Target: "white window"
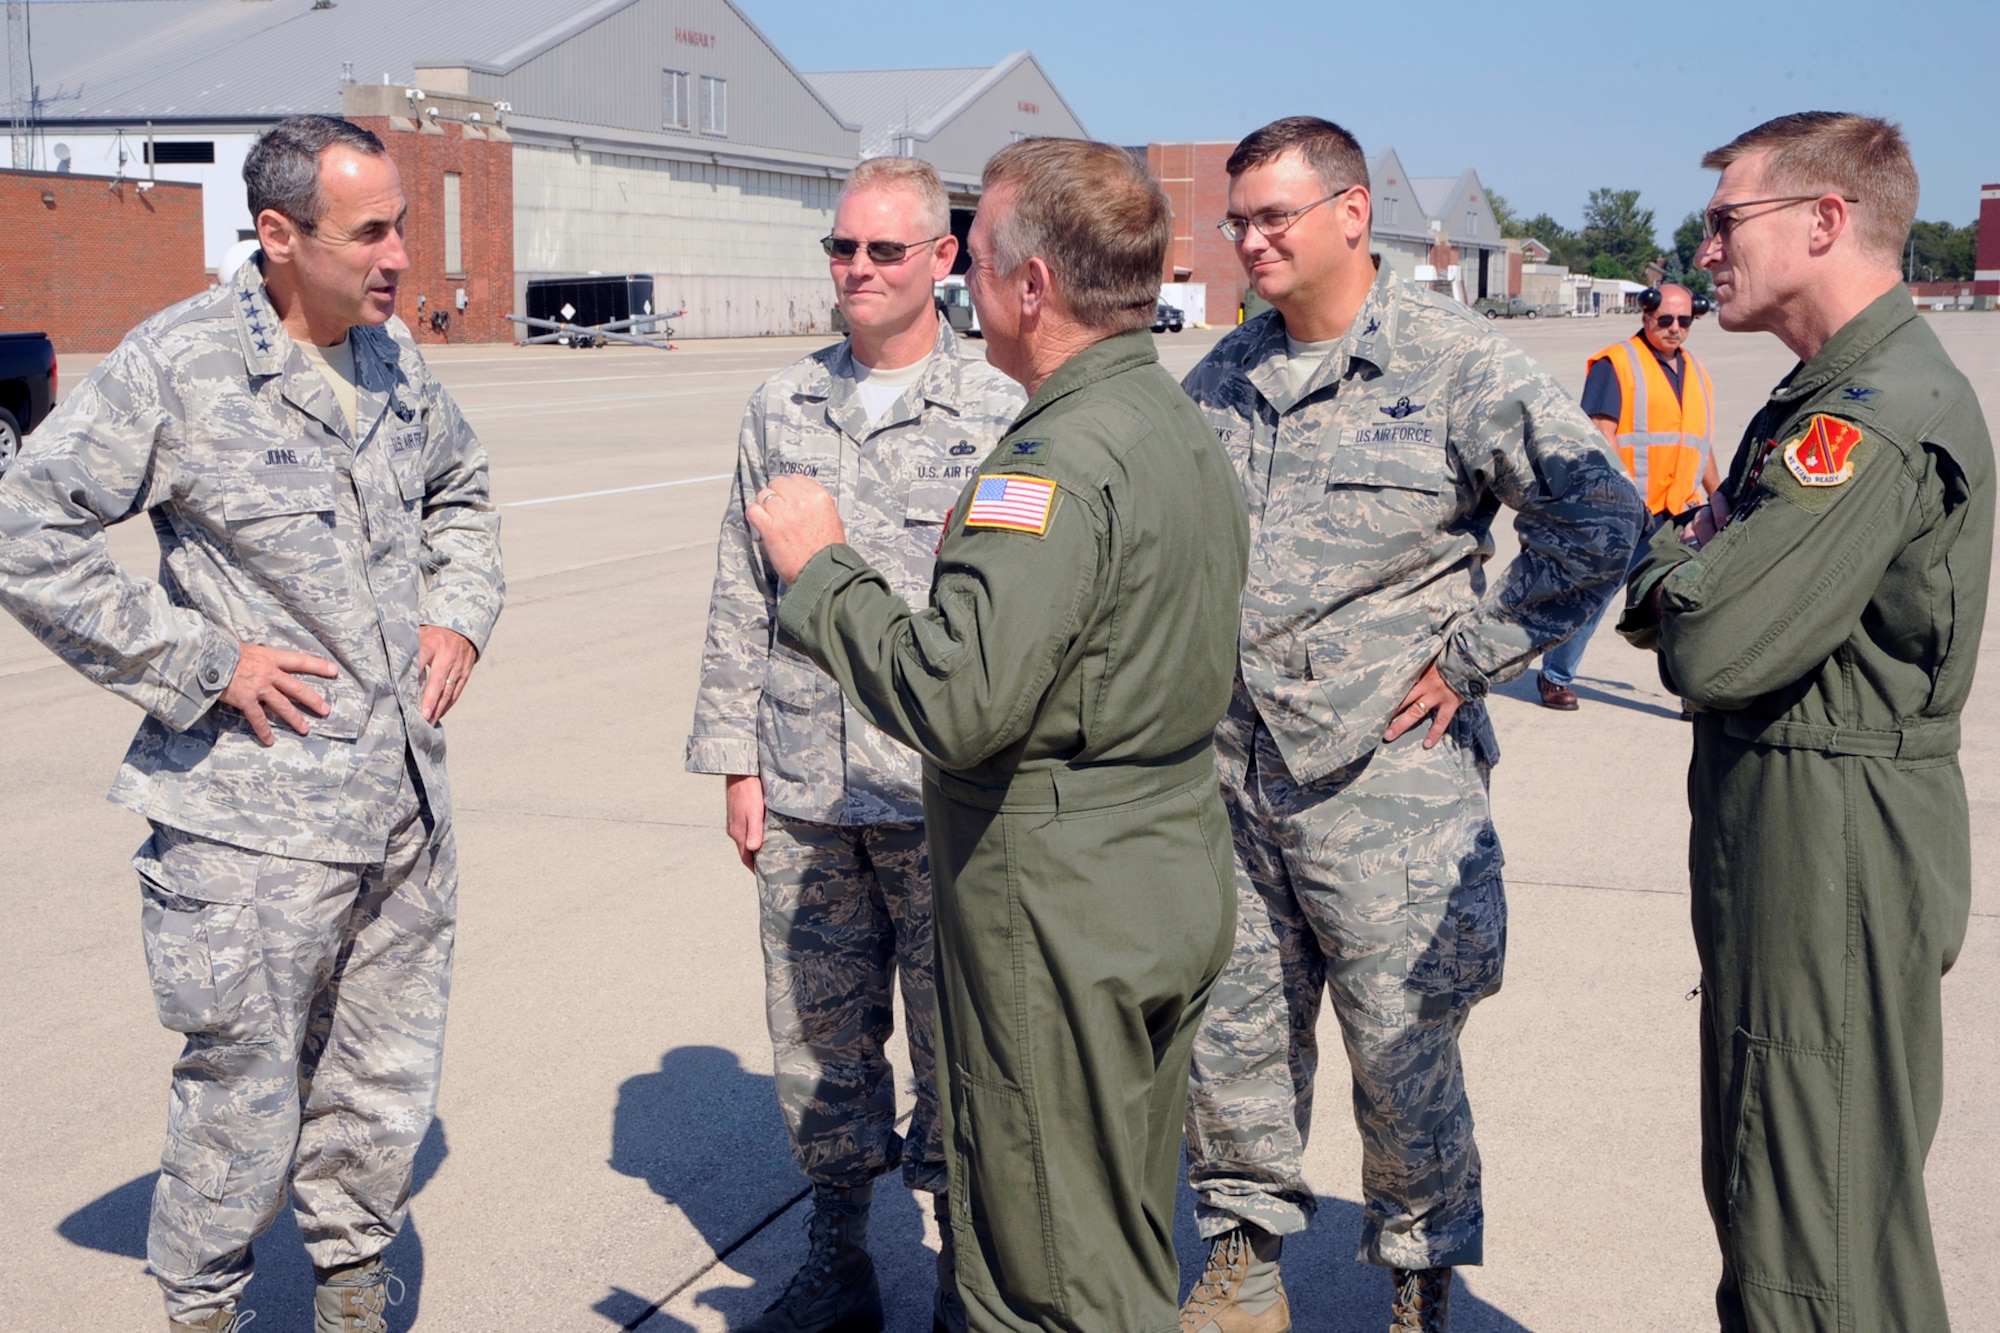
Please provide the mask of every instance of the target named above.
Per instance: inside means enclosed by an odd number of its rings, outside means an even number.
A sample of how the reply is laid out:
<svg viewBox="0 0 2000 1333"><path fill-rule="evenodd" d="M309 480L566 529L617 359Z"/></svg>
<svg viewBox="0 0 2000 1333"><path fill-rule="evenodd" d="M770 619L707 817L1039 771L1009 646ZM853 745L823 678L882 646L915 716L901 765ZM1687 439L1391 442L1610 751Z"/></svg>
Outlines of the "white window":
<svg viewBox="0 0 2000 1333"><path fill-rule="evenodd" d="M1470 236L1477 236L1479 232L1479 214L1475 211L1468 211L1466 215L1466 234Z"/></svg>
<svg viewBox="0 0 2000 1333"><path fill-rule="evenodd" d="M685 130L691 127L692 111L690 91L690 76L686 71L663 70L662 119L663 128Z"/></svg>
<svg viewBox="0 0 2000 1333"><path fill-rule="evenodd" d="M444 173L443 178L443 212L445 267L447 275L458 276L464 273L461 225L461 176L457 173Z"/></svg>
<svg viewBox="0 0 2000 1333"><path fill-rule="evenodd" d="M727 80L718 77L702 76L700 80L700 128L703 133L722 135L727 133Z"/></svg>
<svg viewBox="0 0 2000 1333"><path fill-rule="evenodd" d="M1393 196L1383 201L1386 212L1386 221L1392 225L1398 222L1399 200Z"/></svg>

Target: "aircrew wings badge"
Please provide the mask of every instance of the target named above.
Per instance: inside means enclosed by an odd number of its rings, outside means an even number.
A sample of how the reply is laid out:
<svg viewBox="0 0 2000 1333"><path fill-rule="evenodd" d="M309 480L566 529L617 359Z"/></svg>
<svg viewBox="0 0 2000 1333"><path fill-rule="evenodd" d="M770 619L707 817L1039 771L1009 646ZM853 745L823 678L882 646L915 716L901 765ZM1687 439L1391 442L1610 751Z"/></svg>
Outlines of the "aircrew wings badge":
<svg viewBox="0 0 2000 1333"><path fill-rule="evenodd" d="M1851 424L1824 414L1811 416L1804 433L1783 447L1783 458L1789 471L1802 487L1829 487L1842 485L1854 475L1851 453L1863 437L1861 429Z"/></svg>
<svg viewBox="0 0 2000 1333"><path fill-rule="evenodd" d="M1052 511L1057 487L1055 482L1031 475L980 475L966 514L965 529L988 528L1029 533L1036 536L1045 536Z"/></svg>

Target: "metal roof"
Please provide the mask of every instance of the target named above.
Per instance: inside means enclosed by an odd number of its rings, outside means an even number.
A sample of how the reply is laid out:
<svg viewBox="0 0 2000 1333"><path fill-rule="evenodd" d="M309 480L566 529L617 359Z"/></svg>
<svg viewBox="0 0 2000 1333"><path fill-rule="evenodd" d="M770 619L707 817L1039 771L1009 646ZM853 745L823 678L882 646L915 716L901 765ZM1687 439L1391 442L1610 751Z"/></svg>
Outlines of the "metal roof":
<svg viewBox="0 0 2000 1333"><path fill-rule="evenodd" d="M1444 217L1456 188L1462 176L1446 177L1411 177L1409 183L1416 196L1419 206L1428 218Z"/></svg>
<svg viewBox="0 0 2000 1333"><path fill-rule="evenodd" d="M339 113L343 76L362 83L412 84L417 67L466 67L485 74L506 74L630 6L639 0L335 0L328 8L315 8L315 0L40 0L28 6L42 120L262 120L303 112ZM763 35L732 0L723 0L761 40Z"/></svg>
<svg viewBox="0 0 2000 1333"><path fill-rule="evenodd" d="M1014 52L990 67L811 72L802 75L842 119L861 124L861 154L864 158L896 153L898 137L930 140L1018 66L1035 61L1026 49Z"/></svg>
<svg viewBox="0 0 2000 1333"><path fill-rule="evenodd" d="M589 5L546 0L343 0L317 10L313 0L40 0L29 7L42 120L141 120L262 119L308 111L339 113L344 64L351 63L354 81L410 83L418 57L437 55L436 63L497 65L511 58L515 63L636 0L600 0Z"/></svg>

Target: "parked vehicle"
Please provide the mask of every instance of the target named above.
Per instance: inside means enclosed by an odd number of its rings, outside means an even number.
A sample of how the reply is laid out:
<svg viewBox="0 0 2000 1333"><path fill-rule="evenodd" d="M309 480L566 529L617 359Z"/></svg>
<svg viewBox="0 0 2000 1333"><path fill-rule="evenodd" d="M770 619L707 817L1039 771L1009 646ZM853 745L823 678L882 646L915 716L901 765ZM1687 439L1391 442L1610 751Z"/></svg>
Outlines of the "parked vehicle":
<svg viewBox="0 0 2000 1333"><path fill-rule="evenodd" d="M1179 308L1162 301L1156 303L1155 318L1151 327L1154 333L1169 332L1178 333L1183 330L1185 322L1184 312Z"/></svg>
<svg viewBox="0 0 2000 1333"><path fill-rule="evenodd" d="M946 320L955 332L974 337L980 336L977 314L963 275L950 275L934 286L934 296L940 317Z"/></svg>
<svg viewBox="0 0 2000 1333"><path fill-rule="evenodd" d="M1474 309L1490 319L1517 317L1535 319L1547 314L1556 314L1555 307L1533 305L1519 297L1488 297L1475 302Z"/></svg>
<svg viewBox="0 0 2000 1333"><path fill-rule="evenodd" d="M6 470L18 454L22 440L46 417L57 400L57 366L53 346L46 334L38 332L0 333L0 473Z"/></svg>

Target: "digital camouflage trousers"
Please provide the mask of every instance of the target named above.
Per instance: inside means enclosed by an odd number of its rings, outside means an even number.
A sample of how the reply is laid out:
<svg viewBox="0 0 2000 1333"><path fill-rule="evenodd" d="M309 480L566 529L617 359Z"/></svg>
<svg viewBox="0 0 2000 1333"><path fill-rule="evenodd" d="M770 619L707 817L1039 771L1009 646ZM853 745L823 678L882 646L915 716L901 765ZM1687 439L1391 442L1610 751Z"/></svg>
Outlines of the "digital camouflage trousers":
<svg viewBox="0 0 2000 1333"><path fill-rule="evenodd" d="M776 1091L798 1166L815 1183L841 1187L860 1185L900 1166L906 1186L931 1193L944 1193L946 1172L936 1093L932 906L929 858L921 821L840 826L805 821L771 813L756 861L768 1021L773 1046ZM894 1030L894 989L900 979L916 1103L906 1137L898 1133L894 1074L885 1047Z"/></svg>
<svg viewBox="0 0 2000 1333"><path fill-rule="evenodd" d="M1318 1202L1302 1176L1301 1159L1310 1129L1322 996L1330 994L1352 1075L1353 1112L1362 1138L1364 1213L1357 1258L1368 1263L1413 1268L1480 1263L1483 1229L1479 1160L1460 1059L1459 1035L1472 1006L1501 985L1506 916L1500 847L1489 816L1487 778L1497 750L1482 706L1467 705L1434 750L1423 749L1424 726L1310 785L1293 781L1271 736L1240 695L1217 732L1218 765L1237 866L1238 914L1234 953L1211 998L1194 1050L1186 1150L1200 1233L1211 1238L1246 1220L1276 1235L1303 1230Z"/></svg>
<svg viewBox="0 0 2000 1333"><path fill-rule="evenodd" d="M405 1219L416 1153L432 1119L439 1081L455 919L456 867L453 839L413 799L378 865L321 863L264 855L158 825L137 855L145 949L160 1020L188 1039L173 1069L167 1138L152 1206L147 1255L173 1319L194 1320L236 1302L252 1274L251 1242L275 1221L289 1181L297 1223L313 1265L324 1271L369 1259L390 1245Z"/></svg>

